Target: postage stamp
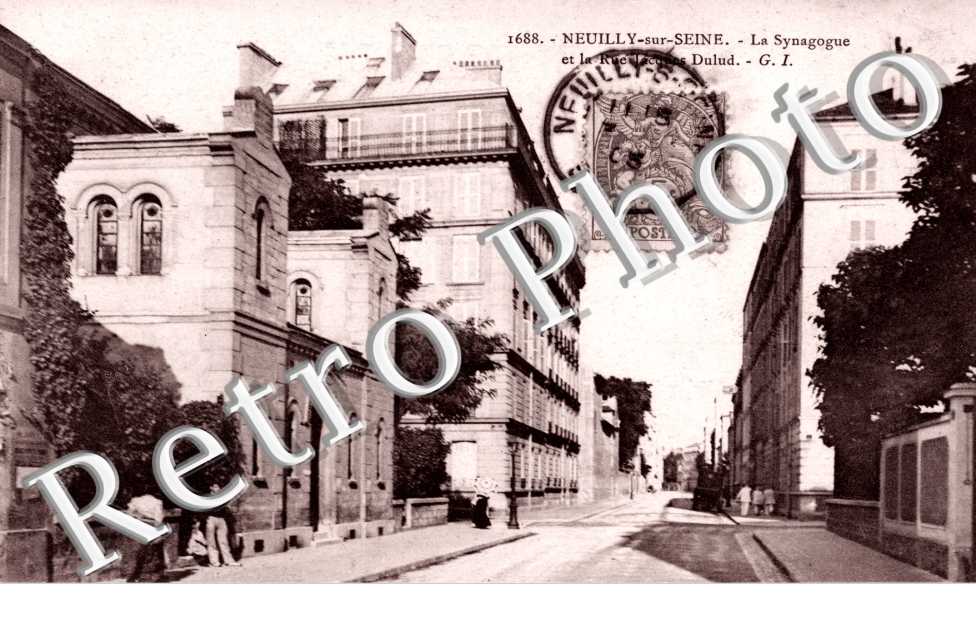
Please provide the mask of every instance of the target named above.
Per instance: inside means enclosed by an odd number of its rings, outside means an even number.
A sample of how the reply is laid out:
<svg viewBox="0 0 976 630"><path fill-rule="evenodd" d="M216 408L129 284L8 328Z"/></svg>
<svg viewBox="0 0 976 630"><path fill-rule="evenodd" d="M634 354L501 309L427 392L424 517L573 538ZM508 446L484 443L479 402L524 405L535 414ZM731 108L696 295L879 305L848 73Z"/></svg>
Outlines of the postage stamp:
<svg viewBox="0 0 976 630"><path fill-rule="evenodd" d="M642 181L653 183L670 192L691 227L699 234L708 235L715 244L715 251L724 251L728 237L727 225L707 212L695 193L692 183L692 169L695 157L706 144L724 133L724 97L710 90L697 72L666 52L650 49L611 50L586 58L560 82L550 99L546 114L544 142L549 163L560 178L578 169L591 170L613 203L617 194L631 184ZM644 249L667 249L671 241L664 227L645 203L638 202L631 210L626 221L634 239ZM602 249L607 246L604 233L591 221L591 248ZM720 177L724 182L724 164L719 163Z"/></svg>

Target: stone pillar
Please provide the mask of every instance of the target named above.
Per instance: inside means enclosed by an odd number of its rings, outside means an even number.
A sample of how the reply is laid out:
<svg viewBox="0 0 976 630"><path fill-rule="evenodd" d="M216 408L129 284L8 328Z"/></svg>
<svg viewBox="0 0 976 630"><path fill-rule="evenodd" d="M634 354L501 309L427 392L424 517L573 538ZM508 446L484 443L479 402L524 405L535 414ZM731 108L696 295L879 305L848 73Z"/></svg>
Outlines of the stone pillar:
<svg viewBox="0 0 976 630"><path fill-rule="evenodd" d="M974 424L974 405L976 401L976 383L956 383L944 395L951 418L949 466L950 508L948 528L949 532L949 553L948 580L953 581L964 581L967 577L967 566L970 573L975 560L973 550L973 533L976 528L976 489L976 474L974 470L976 454L976 428Z"/></svg>

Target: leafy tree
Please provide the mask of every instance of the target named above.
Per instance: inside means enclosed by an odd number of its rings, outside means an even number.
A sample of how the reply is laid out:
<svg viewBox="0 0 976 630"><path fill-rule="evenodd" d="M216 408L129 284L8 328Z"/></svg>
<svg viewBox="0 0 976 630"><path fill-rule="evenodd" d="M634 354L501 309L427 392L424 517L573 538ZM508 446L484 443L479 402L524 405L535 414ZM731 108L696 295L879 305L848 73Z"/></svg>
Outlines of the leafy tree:
<svg viewBox="0 0 976 630"><path fill-rule="evenodd" d="M180 127L173 123L168 121L165 117L160 116L155 118L147 116L147 119L151 127L159 133L177 133L182 131Z"/></svg>
<svg viewBox="0 0 976 630"><path fill-rule="evenodd" d="M226 415L223 410L223 401L221 396L215 401L195 401L184 404L179 409L180 425L196 426L210 432L222 442L227 450L227 454L187 476L185 481L200 493L208 493L211 486L215 484L221 487L225 486L235 474L243 474L245 467L244 449L240 441L239 420L235 415ZM192 455L192 446L182 442L177 448L175 455L178 462Z"/></svg>
<svg viewBox="0 0 976 630"><path fill-rule="evenodd" d="M445 441L441 430L436 427L414 428L399 425L396 429L394 456L394 496L401 499L435 497L442 495L444 487L449 480L446 468L446 458L449 451L449 444Z"/></svg>
<svg viewBox="0 0 976 630"><path fill-rule="evenodd" d="M651 384L626 378L622 379L614 376L605 377L597 373L594 377L595 387L598 394L605 397L615 397L617 401L617 410L620 427L619 449L621 469L629 471L633 469L633 458L637 450L640 438L649 431L644 421L644 412L650 412L652 399Z"/></svg>
<svg viewBox="0 0 976 630"><path fill-rule="evenodd" d="M663 467L663 481L666 483L677 483L678 481L680 467L682 460L681 454L675 452L671 452L664 458Z"/></svg>
<svg viewBox="0 0 976 630"><path fill-rule="evenodd" d="M458 375L450 386L432 395L413 399L402 399L399 412L424 416L431 423L443 423L462 422L470 416L486 397L493 397L496 392L489 386L491 375L501 365L492 357L507 348L507 336L493 331L493 320L470 318L461 322L450 319L445 320L457 339L461 352L461 367ZM434 378L438 366L437 355L431 342L417 329L411 326L399 326L397 330L397 363L408 377L418 382L425 382ZM428 306L423 310L435 314L449 307L450 300L443 300L436 305Z"/></svg>
<svg viewBox="0 0 976 630"><path fill-rule="evenodd" d="M286 153L281 158L292 180L289 198L289 230L353 230L362 228L363 201L361 197L349 194L342 180L334 180L324 177L321 170L297 160Z"/></svg>
<svg viewBox="0 0 976 630"><path fill-rule="evenodd" d="M431 226L430 209L425 209L403 217L399 217L390 224L390 235L404 240L408 239L413 240L421 238L422 234ZM412 266L406 256L397 251L397 295L401 305L409 303L411 295L421 286L421 270L417 267Z"/></svg>
<svg viewBox="0 0 976 630"><path fill-rule="evenodd" d="M852 252L816 295L821 313L814 321L821 329L821 356L808 372L819 395L820 424L825 443L836 447L835 492L840 496L874 498L878 496L877 475L881 435L924 420L919 407L936 404L951 383L973 379L976 362L976 320L965 306L976 293L976 148L976 138L971 130L971 111L976 102L976 65L962 66L959 81L943 89L943 105L940 117L933 127L904 141L917 161L917 170L907 178L900 199L915 211L916 218L907 240L898 247Z"/></svg>

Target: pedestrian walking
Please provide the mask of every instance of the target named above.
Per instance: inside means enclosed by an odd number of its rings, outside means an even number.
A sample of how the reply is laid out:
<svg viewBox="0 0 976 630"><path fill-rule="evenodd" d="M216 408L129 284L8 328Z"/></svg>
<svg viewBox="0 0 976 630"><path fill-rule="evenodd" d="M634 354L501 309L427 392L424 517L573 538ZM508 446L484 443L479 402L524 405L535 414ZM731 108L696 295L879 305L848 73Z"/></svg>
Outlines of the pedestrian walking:
<svg viewBox="0 0 976 630"><path fill-rule="evenodd" d="M229 543L229 529L227 520L230 515L226 506L207 514L206 529L207 552L210 566L241 566L234 558ZM220 487L215 484L210 488L213 493L219 492Z"/></svg>
<svg viewBox="0 0 976 630"><path fill-rule="evenodd" d="M491 527L491 522L489 516L489 507L490 495L494 489L494 485L492 481L488 479L477 478L474 483L475 493L474 504L472 514L472 521L474 526L481 529L486 529Z"/></svg>
<svg viewBox="0 0 976 630"><path fill-rule="evenodd" d="M736 499L739 503L740 511L740 516L748 516L750 508L752 493L751 487L747 484L744 484L738 493Z"/></svg>
<svg viewBox="0 0 976 630"><path fill-rule="evenodd" d="M753 492L752 502L757 516L763 516L765 497L761 486L757 486Z"/></svg>
<svg viewBox="0 0 976 630"><path fill-rule="evenodd" d="M169 566L169 560L165 544L166 536L158 538L149 544L140 546L132 574L127 578L127 582L137 582L142 580L142 575L146 568L147 563L156 564L155 568L157 579L161 578ZM136 518L153 526L161 525L164 520L164 512L162 500L152 495L146 494L130 499L126 511Z"/></svg>
<svg viewBox="0 0 976 630"><path fill-rule="evenodd" d="M776 493L771 487L767 487L764 491L764 502L766 514L770 516L774 515L775 509L776 497Z"/></svg>

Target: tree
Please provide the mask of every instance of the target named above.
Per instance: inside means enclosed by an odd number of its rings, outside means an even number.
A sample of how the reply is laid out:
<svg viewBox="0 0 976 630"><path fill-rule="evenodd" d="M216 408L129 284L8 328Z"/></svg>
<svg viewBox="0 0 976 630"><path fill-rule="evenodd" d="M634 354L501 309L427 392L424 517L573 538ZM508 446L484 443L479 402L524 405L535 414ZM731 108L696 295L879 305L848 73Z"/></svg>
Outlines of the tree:
<svg viewBox="0 0 976 630"><path fill-rule="evenodd" d="M391 235L402 240L415 240L420 239L422 235L432 224L429 209L423 209L412 214L395 219L390 225L390 231ZM397 296L402 306L408 304L413 293L420 288L422 276L419 268L411 265L408 258L397 251Z"/></svg>
<svg viewBox="0 0 976 630"><path fill-rule="evenodd" d="M462 422L471 416L485 397L493 397L496 391L490 387L491 374L502 365L493 357L507 348L507 336L492 331L494 325L491 319L477 319L473 317L461 322L446 318L445 322L455 335L461 351L461 366L457 377L448 387L432 395L401 401L400 412L421 415L432 424ZM431 380L436 374L438 360L434 347L424 334L412 326L400 326L397 330L397 362L407 376L418 383ZM437 304L425 307L426 311L436 315L451 305L449 300L443 300Z"/></svg>
<svg viewBox="0 0 976 630"><path fill-rule="evenodd" d="M677 483L679 478L679 472L682 460L682 456L678 453L672 451L664 458L663 467L663 481L666 483Z"/></svg>
<svg viewBox="0 0 976 630"><path fill-rule="evenodd" d="M289 230L349 230L362 229L363 202L361 197L349 194L342 179L333 180L323 176L321 170L295 159L289 153L283 153L282 160L292 180L289 196Z"/></svg>
<svg viewBox="0 0 976 630"><path fill-rule="evenodd" d="M147 119L151 127L159 133L177 133L182 131L180 127L173 123L168 121L165 117L160 116L156 118L147 116Z"/></svg>
<svg viewBox="0 0 976 630"><path fill-rule="evenodd" d="M394 456L394 496L401 499L435 497L441 496L445 485L449 480L446 468L446 458L449 451L449 445L444 439L441 430L436 427L413 428L399 425L396 429Z"/></svg>
<svg viewBox="0 0 976 630"><path fill-rule="evenodd" d="M917 214L908 238L898 247L852 252L830 280L818 289L817 300L822 313L813 320L821 328L821 356L808 372L819 396L820 424L825 444L836 447L835 492L839 497L876 498L881 435L922 421L921 407L937 404L951 383L973 379L976 362L976 320L968 306L976 292L976 150L976 138L971 130L971 112L976 100L976 65L962 66L959 81L943 89L943 105L939 119L931 128L904 141L918 163L917 171L906 178L901 200Z"/></svg>
<svg viewBox="0 0 976 630"><path fill-rule="evenodd" d="M620 427L619 450L621 469L629 471L633 469L633 458L636 453L640 438L647 433L648 429L644 421L644 414L650 412L652 399L651 384L626 378L622 379L614 376L606 377L595 373L594 380L597 393L602 396L617 398L617 411Z"/></svg>

